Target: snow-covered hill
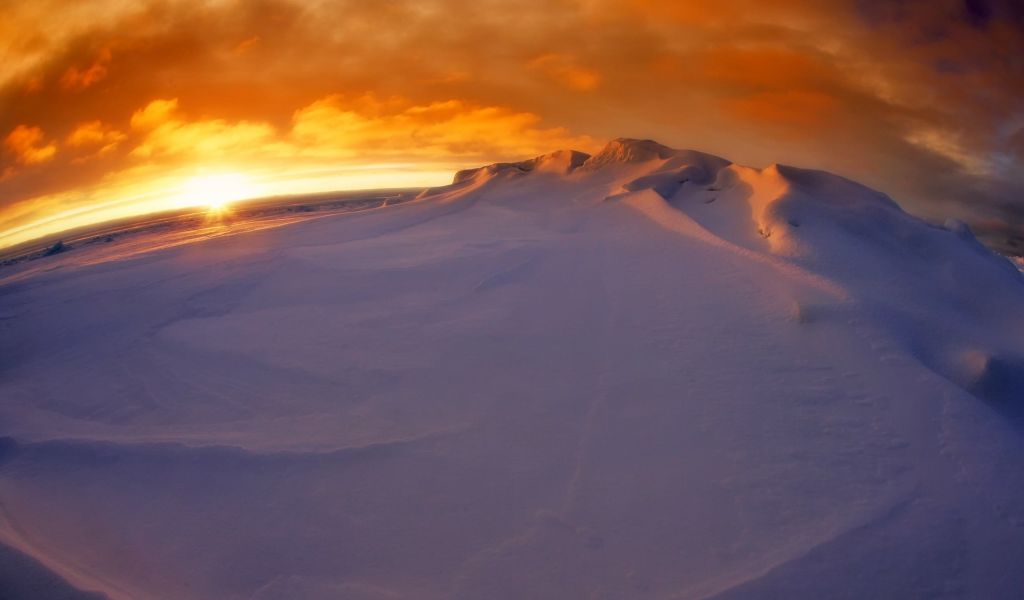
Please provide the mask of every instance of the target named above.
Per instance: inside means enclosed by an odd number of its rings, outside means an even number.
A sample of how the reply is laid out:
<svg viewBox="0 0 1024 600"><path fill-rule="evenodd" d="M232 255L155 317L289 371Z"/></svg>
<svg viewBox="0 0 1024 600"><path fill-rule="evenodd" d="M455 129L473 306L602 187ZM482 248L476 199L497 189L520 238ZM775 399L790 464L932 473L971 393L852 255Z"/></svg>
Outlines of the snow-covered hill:
<svg viewBox="0 0 1024 600"><path fill-rule="evenodd" d="M912 217L883 195L832 174L777 165L759 171L699 152L673 150L650 141L616 140L595 156L570 151L458 173L452 186L425 191L417 201L161 250L129 259L58 270L0 284L0 506L0 584L11 598L85 598L91 590L115 599L296 598L1010 598L1024 590L1024 281L1013 264L981 247L961 223L936 228Z"/></svg>

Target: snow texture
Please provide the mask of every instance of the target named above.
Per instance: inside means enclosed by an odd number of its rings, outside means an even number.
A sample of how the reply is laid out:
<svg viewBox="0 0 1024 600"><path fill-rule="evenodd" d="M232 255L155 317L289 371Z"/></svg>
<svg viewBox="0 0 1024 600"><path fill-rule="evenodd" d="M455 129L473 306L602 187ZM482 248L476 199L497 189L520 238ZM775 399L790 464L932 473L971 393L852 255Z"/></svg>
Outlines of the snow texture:
<svg viewBox="0 0 1024 600"><path fill-rule="evenodd" d="M907 214L882 194L831 174L779 165L757 170L698 152L674 150L649 141L617 140L593 157L570 151L458 173L453 184L401 205L312 220L0 281L0 494L0 596L6 598L217 599L788 598L1012 598L1024 592L1024 285L1016 266L986 250L960 222L934 227Z"/></svg>

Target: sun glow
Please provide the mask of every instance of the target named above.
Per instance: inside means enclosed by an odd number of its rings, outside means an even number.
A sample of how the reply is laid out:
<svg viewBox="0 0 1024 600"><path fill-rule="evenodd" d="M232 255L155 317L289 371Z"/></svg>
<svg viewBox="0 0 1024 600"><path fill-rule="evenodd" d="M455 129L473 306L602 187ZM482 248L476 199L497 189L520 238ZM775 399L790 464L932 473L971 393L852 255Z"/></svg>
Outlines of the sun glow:
<svg viewBox="0 0 1024 600"><path fill-rule="evenodd" d="M195 176L186 180L182 186L181 202L182 206L205 206L212 212L222 212L232 203L240 200L249 199L260 195L259 187L247 176L237 173L219 173Z"/></svg>

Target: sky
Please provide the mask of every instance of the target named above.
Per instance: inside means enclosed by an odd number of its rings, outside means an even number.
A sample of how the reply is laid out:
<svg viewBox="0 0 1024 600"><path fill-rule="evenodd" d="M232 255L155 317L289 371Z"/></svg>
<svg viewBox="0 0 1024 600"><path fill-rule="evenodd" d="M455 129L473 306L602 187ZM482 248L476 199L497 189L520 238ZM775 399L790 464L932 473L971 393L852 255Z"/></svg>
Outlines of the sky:
<svg viewBox="0 0 1024 600"><path fill-rule="evenodd" d="M0 0L0 247L90 223L148 212L245 196L444 184L458 168L525 158L567 147L592 152L614 137L652 138L671 147L697 149L755 167L778 163L830 170L886 192L907 209L932 220L953 216L982 229L1024 232L1024 0L494 0L158 0Z"/></svg>

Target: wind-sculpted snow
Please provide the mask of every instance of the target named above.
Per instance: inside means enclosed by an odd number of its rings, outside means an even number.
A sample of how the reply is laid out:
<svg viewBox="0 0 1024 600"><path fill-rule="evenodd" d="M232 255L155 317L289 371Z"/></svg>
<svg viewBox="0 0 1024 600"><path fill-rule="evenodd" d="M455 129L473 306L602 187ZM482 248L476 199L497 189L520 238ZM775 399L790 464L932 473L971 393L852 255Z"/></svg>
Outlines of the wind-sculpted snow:
<svg viewBox="0 0 1024 600"><path fill-rule="evenodd" d="M963 223L950 221L945 228L933 227L905 213L889 197L832 174L777 165L761 170L731 166L720 168L711 187L686 186L687 178L658 179L667 172L663 169L625 184L626 192L652 188L670 204L728 242L785 260L790 265L818 274L841 287L892 334L897 335L912 354L947 377L990 401L1024 395L1018 373L1024 364L1019 342L1024 334L1018 315L1024 305L1024 280L1010 261L994 254L976 241ZM978 363L1004 365L995 369L1015 374L996 375Z"/></svg>
<svg viewBox="0 0 1024 600"><path fill-rule="evenodd" d="M571 151L459 173L451 186L425 191L415 201L106 260L0 279L0 560L0 597L148 599L423 598L1011 598L1024 587L1024 283L1016 267L980 246L961 223L933 226L913 218L883 195L831 174L780 166L757 169L647 141L617 140L592 157Z"/></svg>
<svg viewBox="0 0 1024 600"><path fill-rule="evenodd" d="M514 163L498 163L483 167L456 172L453 183L457 184L485 177L492 177L496 175L508 173L547 172L563 174L568 174L585 163L591 157L583 152L568 150L563 150L528 160Z"/></svg>

